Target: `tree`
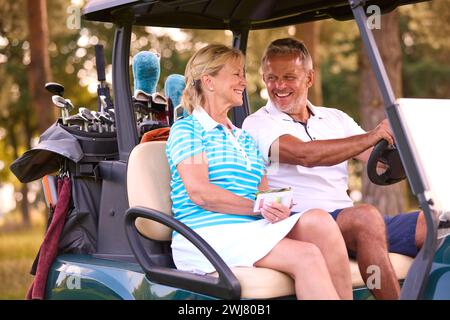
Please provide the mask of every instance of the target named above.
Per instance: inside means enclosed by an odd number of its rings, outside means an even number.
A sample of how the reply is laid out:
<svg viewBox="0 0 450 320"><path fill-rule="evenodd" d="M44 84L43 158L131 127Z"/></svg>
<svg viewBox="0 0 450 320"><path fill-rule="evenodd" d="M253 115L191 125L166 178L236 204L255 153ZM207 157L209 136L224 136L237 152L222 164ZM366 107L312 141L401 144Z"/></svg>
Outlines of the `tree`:
<svg viewBox="0 0 450 320"><path fill-rule="evenodd" d="M40 115L38 118L38 128L41 133L48 128L55 119L53 108L48 108L48 103L50 96L44 87L45 83L51 79L50 61L48 51L48 46L49 40L47 20L47 8L45 0L27 0L27 17L29 34L30 52L30 63L28 69L28 81L33 109Z"/></svg>
<svg viewBox="0 0 450 320"><path fill-rule="evenodd" d="M322 91L321 70L320 66L321 64L319 51L321 22L317 21L318 22L311 22L302 24L296 26L295 38L303 40L309 51L312 58L314 67L315 75L315 80L314 85L310 88L309 93L309 99L313 104L318 105L323 105Z"/></svg>
<svg viewBox="0 0 450 320"><path fill-rule="evenodd" d="M351 116L360 123L359 99L357 94L360 81L360 72L358 64L359 40L359 31L354 21L337 21L330 19L321 21L320 46L321 73L323 104L324 106L337 108L347 113ZM361 189L356 186L352 186L352 189Z"/></svg>
<svg viewBox="0 0 450 320"><path fill-rule="evenodd" d="M28 42L25 41L26 33L26 24L21 15L25 9L24 3L18 2L3 2L2 0L0 14L2 17L0 24L0 37L3 43L0 47L0 55L3 61L2 69L0 71L0 76L2 80L2 86L0 86L0 95L2 98L0 102L0 126L4 131L3 140L0 144L2 148L2 169L7 168L11 160L17 156L23 150L23 146L30 144L31 129L29 120L30 116L29 100L27 92L26 69L24 63L30 57L23 53L27 50ZM30 221L29 210L27 198L28 194L28 186L25 184L20 186L21 199L19 203L23 224L28 227ZM4 180L8 179L9 175L7 170L1 170L0 175Z"/></svg>
<svg viewBox="0 0 450 320"><path fill-rule="evenodd" d="M399 25L399 18L398 11L381 16L381 29L373 31L377 43L396 97L402 97L402 57L400 44ZM361 77L360 96L362 120L362 127L367 130L373 129L380 121L386 117L384 110L384 104L376 82L375 76L370 66L366 53L361 51L360 68L361 66ZM405 203L406 187L405 182L399 183L389 186L379 186L372 184L364 172L362 180L362 185L363 201L369 203L376 205L379 210L384 214L391 214L403 212L405 208Z"/></svg>

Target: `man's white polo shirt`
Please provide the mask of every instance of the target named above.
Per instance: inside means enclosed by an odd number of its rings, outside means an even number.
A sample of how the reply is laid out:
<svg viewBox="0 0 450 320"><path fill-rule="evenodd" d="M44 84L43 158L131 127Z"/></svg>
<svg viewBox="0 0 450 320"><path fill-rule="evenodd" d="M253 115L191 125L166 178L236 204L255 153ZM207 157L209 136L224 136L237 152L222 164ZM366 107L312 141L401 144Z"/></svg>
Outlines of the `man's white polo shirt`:
<svg viewBox="0 0 450 320"><path fill-rule="evenodd" d="M268 166L267 176L270 188L292 187L294 192L294 204L293 211L299 212L307 209L318 208L331 212L337 209L353 206L353 202L347 194L348 184L348 176L347 161L333 166L321 166L310 168L297 165L270 163L268 157L270 148L273 142L283 135L292 135L305 142L314 140L337 139L365 133L363 129L350 117L345 113L336 109L313 106L308 100L308 106L311 115L306 124L294 120L288 115L278 110L269 99L267 105L245 119L242 127L254 138Z"/></svg>

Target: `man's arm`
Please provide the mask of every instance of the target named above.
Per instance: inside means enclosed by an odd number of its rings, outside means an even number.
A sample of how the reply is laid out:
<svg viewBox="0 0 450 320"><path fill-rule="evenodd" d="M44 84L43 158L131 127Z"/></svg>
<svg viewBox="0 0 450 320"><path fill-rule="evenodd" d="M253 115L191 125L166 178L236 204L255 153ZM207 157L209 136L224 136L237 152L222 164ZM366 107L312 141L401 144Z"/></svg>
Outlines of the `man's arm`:
<svg viewBox="0 0 450 320"><path fill-rule="evenodd" d="M373 149L373 147L370 148L364 151L358 155L353 158L357 160L358 160L364 163L367 163L371 153L372 153Z"/></svg>
<svg viewBox="0 0 450 320"><path fill-rule="evenodd" d="M270 157L271 161L306 166L304 167L326 166L330 166L338 164L354 157L363 160L371 154L369 152L376 143L382 139L386 139L391 145L393 141L392 135L387 121L384 120L374 129L364 134L357 135L341 139L321 140L311 141L305 142L291 135L282 135L272 143L270 150Z"/></svg>

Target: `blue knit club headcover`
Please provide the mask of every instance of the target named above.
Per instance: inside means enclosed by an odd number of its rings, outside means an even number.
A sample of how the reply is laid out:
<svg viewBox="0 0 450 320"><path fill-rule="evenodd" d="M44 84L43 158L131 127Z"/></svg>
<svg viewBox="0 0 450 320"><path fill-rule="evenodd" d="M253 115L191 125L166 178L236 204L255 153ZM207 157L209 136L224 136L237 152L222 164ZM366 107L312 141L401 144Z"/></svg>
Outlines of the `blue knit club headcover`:
<svg viewBox="0 0 450 320"><path fill-rule="evenodd" d="M148 94L156 93L156 87L160 77L160 60L158 56L154 53L149 51L142 51L134 56L132 66L134 82L134 90L141 90Z"/></svg>
<svg viewBox="0 0 450 320"><path fill-rule="evenodd" d="M165 94L166 97L170 98L174 107L176 107L179 103L180 105L182 93L185 87L185 78L183 75L177 74L173 74L168 76L165 82L164 88Z"/></svg>

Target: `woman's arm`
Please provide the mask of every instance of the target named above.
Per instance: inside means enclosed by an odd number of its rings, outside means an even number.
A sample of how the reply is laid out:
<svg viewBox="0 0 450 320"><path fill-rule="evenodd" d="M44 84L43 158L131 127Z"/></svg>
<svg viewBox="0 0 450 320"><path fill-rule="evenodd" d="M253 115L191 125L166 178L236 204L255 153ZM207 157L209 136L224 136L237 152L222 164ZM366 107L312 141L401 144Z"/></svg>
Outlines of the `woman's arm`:
<svg viewBox="0 0 450 320"><path fill-rule="evenodd" d="M216 212L224 212L232 214L245 215L256 215L253 211L254 201L241 197L216 185L210 183L208 176L208 164L206 156L204 152L185 159L177 165L177 169L184 184L191 200L196 204L206 210Z"/></svg>
<svg viewBox="0 0 450 320"><path fill-rule="evenodd" d="M262 178L262 179L259 186L258 187L258 191L268 191L269 189L267 177L264 175Z"/></svg>
<svg viewBox="0 0 450 320"><path fill-rule="evenodd" d="M176 167L184 184L191 200L196 204L206 210L216 212L223 212L240 215L260 215L258 213L253 212L254 201L241 197L216 185L210 183L208 176L208 165L206 156L203 152L181 161ZM262 210L263 217L273 223L283 220L288 217L290 213L290 209L278 203L266 204ZM266 176L263 176L258 191L264 191L268 190L268 182Z"/></svg>

